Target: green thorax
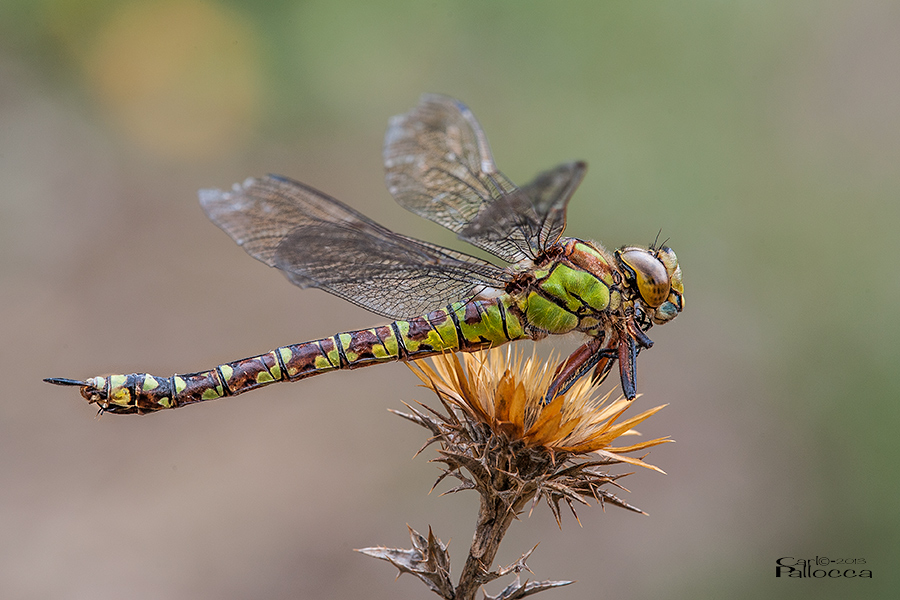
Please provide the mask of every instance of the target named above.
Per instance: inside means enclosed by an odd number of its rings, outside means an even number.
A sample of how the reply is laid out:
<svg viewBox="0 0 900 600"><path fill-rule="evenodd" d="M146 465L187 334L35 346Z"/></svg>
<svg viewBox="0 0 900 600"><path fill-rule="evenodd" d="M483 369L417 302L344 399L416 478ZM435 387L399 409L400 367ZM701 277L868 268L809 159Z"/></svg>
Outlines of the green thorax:
<svg viewBox="0 0 900 600"><path fill-rule="evenodd" d="M571 238L562 240L556 251L517 275L508 289L510 301L521 313L524 321L537 332L534 337L540 337L540 332L560 334L576 331L589 333L603 327L610 313L618 309L622 301L619 285L622 279L614 267L614 260L603 248L589 242Z"/></svg>

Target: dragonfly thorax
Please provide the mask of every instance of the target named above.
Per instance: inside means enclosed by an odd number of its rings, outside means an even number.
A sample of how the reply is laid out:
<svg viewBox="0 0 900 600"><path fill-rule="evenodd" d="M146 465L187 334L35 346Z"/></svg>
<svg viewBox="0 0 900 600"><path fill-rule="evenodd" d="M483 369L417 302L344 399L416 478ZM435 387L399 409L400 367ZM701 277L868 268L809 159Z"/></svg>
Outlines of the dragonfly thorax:
<svg viewBox="0 0 900 600"><path fill-rule="evenodd" d="M564 239L546 256L538 257L533 268L518 278L519 284L511 292L519 297L528 323L539 330L555 334L592 330L605 321L610 312L618 309L621 299L617 284L621 277L615 273L613 258L604 251L587 242L571 238Z"/></svg>

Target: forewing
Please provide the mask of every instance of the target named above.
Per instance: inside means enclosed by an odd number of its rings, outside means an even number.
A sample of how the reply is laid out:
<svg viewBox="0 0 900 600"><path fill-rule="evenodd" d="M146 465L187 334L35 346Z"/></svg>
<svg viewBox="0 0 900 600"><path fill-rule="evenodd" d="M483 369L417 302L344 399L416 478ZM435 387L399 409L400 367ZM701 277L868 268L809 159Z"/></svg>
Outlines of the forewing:
<svg viewBox="0 0 900 600"><path fill-rule="evenodd" d="M534 257L559 237L565 222L565 205L584 173L584 163L569 163L541 175L521 191L497 169L484 133L471 111L463 103L445 96L426 94L411 112L391 118L383 150L388 190L402 206L457 233L460 238L509 262Z"/></svg>
<svg viewBox="0 0 900 600"><path fill-rule="evenodd" d="M485 287L503 287L508 276L504 270L482 260L432 244L394 233L333 198L299 182L272 175L258 179L250 179L229 191L201 190L200 201L209 218L227 233L252 256L283 271L292 282L302 287L317 287L388 318L409 318L457 300L467 300Z"/></svg>

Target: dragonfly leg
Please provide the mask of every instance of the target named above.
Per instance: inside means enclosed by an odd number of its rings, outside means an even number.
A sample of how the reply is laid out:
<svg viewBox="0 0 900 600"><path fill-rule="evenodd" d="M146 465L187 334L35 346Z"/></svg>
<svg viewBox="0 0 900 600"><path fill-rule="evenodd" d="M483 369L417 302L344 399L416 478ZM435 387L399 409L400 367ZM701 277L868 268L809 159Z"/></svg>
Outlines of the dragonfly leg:
<svg viewBox="0 0 900 600"><path fill-rule="evenodd" d="M621 385L623 393L627 399L631 400L636 397L636 360L638 351L638 347L634 340L631 336L625 335L622 340L618 348L618 356Z"/></svg>
<svg viewBox="0 0 900 600"><path fill-rule="evenodd" d="M645 334L643 330L634 323L630 322L628 327L630 335L641 348L651 348L655 343Z"/></svg>
<svg viewBox="0 0 900 600"><path fill-rule="evenodd" d="M636 360L641 349L652 347L653 342L631 319L628 323L628 333L622 336L618 349L618 355L621 385L623 393L630 401L636 397Z"/></svg>
<svg viewBox="0 0 900 600"><path fill-rule="evenodd" d="M593 382L598 385L605 380L611 370L617 356L618 355L610 352L607 352L596 365L592 378Z"/></svg>
<svg viewBox="0 0 900 600"><path fill-rule="evenodd" d="M603 347L603 340L599 338L591 338L590 340L578 348L563 362L556 369L553 380L543 401L547 405L555 397L566 392L577 380L597 365L603 371L608 371L617 355L614 351ZM600 361L604 361L604 366L600 367Z"/></svg>
<svg viewBox="0 0 900 600"><path fill-rule="evenodd" d="M544 400L546 405L555 397L566 392L578 379L594 367L593 380L598 383L603 381L610 371L615 361L618 360L622 392L630 400L636 398L636 358L641 349L652 347L653 341L632 321L628 321L627 332L622 332L612 339L610 345L606 345L603 338L592 338L573 352L568 358L557 367L553 380Z"/></svg>

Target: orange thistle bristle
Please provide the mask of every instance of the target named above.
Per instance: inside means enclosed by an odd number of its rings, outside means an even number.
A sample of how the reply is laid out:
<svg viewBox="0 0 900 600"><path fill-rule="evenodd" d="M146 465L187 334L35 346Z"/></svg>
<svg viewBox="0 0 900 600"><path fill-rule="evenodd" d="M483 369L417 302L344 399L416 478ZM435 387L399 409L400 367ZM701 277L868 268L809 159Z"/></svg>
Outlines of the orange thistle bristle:
<svg viewBox="0 0 900 600"><path fill-rule="evenodd" d="M598 397L597 386L588 378L582 378L565 394L556 397L548 405L543 402L553 378L552 360L543 361L534 356L526 359L515 349L508 347L505 351L496 349L474 354L445 354L431 358L433 368L423 362L409 366L425 385L435 391L441 399L465 413L473 421L487 425L494 433L512 442L519 441L529 448L541 448L548 452L575 455L594 453L611 460L661 470L627 454L671 441L664 437L626 446L612 447L612 443L621 436L638 434L633 428L663 408L658 406L621 422L617 422L633 403L622 397L610 402L611 392Z"/></svg>

